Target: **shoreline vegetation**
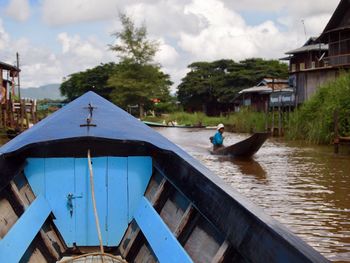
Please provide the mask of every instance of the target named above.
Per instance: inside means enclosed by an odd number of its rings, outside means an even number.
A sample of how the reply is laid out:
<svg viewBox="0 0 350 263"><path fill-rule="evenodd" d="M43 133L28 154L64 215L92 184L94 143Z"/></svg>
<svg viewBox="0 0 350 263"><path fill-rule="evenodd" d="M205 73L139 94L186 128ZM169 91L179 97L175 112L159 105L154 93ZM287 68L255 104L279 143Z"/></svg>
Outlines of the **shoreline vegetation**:
<svg viewBox="0 0 350 263"><path fill-rule="evenodd" d="M342 136L350 136L350 74L343 73L334 81L328 82L320 87L313 97L292 112L283 120L284 134L284 138L288 140L300 140L315 144L331 144L334 138L334 115L337 111L339 122L339 134ZM200 125L207 126L215 126L222 122L225 126L227 131L247 133L266 131L266 127L271 127L271 112L267 118L265 112L255 112L247 108L243 108L240 112L236 112L221 116L214 117L208 116L201 112L189 113L183 111L166 114L159 116L147 116L142 120L163 123L175 122L180 125L196 126Z"/></svg>
<svg viewBox="0 0 350 263"><path fill-rule="evenodd" d="M224 124L227 131L244 133L264 131L265 129L265 113L253 112L248 109L245 109L239 112L227 114L226 116L208 116L201 112L188 113L183 111L175 112L167 114L163 114L160 116L147 116L142 119L144 121L149 121L167 124L174 122L179 125L194 126L216 126L220 123Z"/></svg>

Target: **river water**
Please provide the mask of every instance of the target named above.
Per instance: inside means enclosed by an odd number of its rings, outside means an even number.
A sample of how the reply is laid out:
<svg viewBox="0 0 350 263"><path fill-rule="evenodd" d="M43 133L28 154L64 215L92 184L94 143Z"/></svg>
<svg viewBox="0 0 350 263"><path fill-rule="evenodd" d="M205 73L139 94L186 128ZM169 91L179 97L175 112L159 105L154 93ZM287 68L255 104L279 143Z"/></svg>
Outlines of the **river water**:
<svg viewBox="0 0 350 263"><path fill-rule="evenodd" d="M257 205L263 208L265 212L287 226L292 231L330 260L336 262L350 262L350 148L342 147L340 155L334 155L332 147L324 146L309 146L304 143L288 142L272 138L267 141L251 160L238 160L210 155L209 151L210 147L209 137L216 131L205 129L163 128L156 128L157 131L184 149L237 190ZM225 144L229 145L248 137L248 134L237 134L225 132Z"/></svg>

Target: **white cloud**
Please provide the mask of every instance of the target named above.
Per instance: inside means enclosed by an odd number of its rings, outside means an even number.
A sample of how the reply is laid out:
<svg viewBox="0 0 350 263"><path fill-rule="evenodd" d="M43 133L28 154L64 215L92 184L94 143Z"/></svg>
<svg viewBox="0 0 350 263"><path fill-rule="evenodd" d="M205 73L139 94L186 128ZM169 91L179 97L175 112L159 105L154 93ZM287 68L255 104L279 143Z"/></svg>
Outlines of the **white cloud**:
<svg viewBox="0 0 350 263"><path fill-rule="evenodd" d="M229 9L221 2L217 0L209 0L205 1L195 0L191 4L186 7L186 12L194 14L208 20L208 26L197 35L185 33L182 33L178 44L186 51L194 56L194 59L201 60L212 60L224 58L232 58L236 60L240 60L249 57L276 57L281 56L286 43L288 43L287 36L280 32L276 26L271 20L254 27L248 26L239 14Z"/></svg>
<svg viewBox="0 0 350 263"><path fill-rule="evenodd" d="M0 18L0 51L4 49L5 49L6 46L9 40L9 36L7 32L5 30L2 23L2 21Z"/></svg>
<svg viewBox="0 0 350 263"><path fill-rule="evenodd" d="M112 0L106 0L102 1L98 0L42 0L42 10L44 21L51 25L61 25L68 24L85 21L108 20L118 15L118 11L119 5L123 5L127 0L118 1Z"/></svg>
<svg viewBox="0 0 350 263"><path fill-rule="evenodd" d="M106 28L100 28L107 34L120 30L121 26L118 20L118 11L125 12L133 18L138 25L145 22L150 38L160 41L160 49L156 54L155 60L163 66L164 71L171 75L173 81L177 84L187 71L186 65L199 60L211 60L223 58L231 58L237 60L252 57L277 58L283 56L284 52L298 47L305 42L304 29L300 20L304 20L307 36L315 36L320 34L340 0L320 0L316 3L310 0L297 0L293 1L281 0L176 0L48 0L41 0L40 3L43 20L47 25L57 27L64 26L64 32L71 24L89 21L106 21L110 25ZM33 44L30 39L10 39L10 35L4 29L0 21L0 50L6 59L13 59L15 52L19 50L24 64L22 68L23 83L27 85L36 85L60 81L63 76L106 62L116 60L116 56L108 50L107 43L103 43L91 33L92 37L83 37L79 32L69 33L63 32L57 35L57 40L61 47L61 52L52 51L49 47L39 47ZM30 8L27 0L12 0L8 7L8 13L21 3L24 3L22 11L16 14L21 21L29 15ZM257 25L252 26L249 20L249 15L259 14L260 11L265 18L267 13L272 17ZM245 11L244 19L239 12Z"/></svg>
<svg viewBox="0 0 350 263"><path fill-rule="evenodd" d="M179 54L178 53L174 47L170 45L165 43L164 39L162 39L158 40L159 44L159 49L155 56L155 61L166 67L166 66L173 65L176 63L178 58L179 58Z"/></svg>
<svg viewBox="0 0 350 263"><path fill-rule="evenodd" d="M28 19L30 15L30 9L29 0L10 0L9 4L6 9L6 14L20 21L24 21Z"/></svg>

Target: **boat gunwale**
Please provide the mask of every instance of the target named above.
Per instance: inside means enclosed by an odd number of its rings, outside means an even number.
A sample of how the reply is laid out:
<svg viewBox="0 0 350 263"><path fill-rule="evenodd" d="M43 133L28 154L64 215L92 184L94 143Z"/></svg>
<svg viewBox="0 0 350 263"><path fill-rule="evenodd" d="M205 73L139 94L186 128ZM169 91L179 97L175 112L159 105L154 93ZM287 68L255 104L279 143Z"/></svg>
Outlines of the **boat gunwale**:
<svg viewBox="0 0 350 263"><path fill-rule="evenodd" d="M233 208L236 209L247 218L250 218L251 226L248 222L248 232L252 225L258 225L261 231L266 230L278 239L303 256L310 259L311 262L328 262L324 257L294 234L287 228L276 220L264 213L262 209L257 206L239 193L211 171L185 152L175 151L160 148L146 141L118 140L106 138L85 136L87 137L78 137L33 143L25 146L12 152L0 155L0 167L1 165L1 159L16 158L19 156L34 157L31 153L35 152L34 156L56 157L58 155L52 155L48 154L47 148L55 148L55 144L70 143L79 143L84 142L93 146L92 142L97 143L104 141L111 147L116 145L131 146L142 146L144 153L150 154L155 160L154 165L169 181L179 191L185 195L193 204L196 209L217 229L222 233L228 233L228 239L234 245L241 246L235 240L234 235L238 233L233 232L228 223L230 219L234 219L232 215L223 219L218 219L213 216L213 211L209 211L204 200L209 201L211 198L200 192L200 185L205 186L220 199L218 201L230 204L227 208L229 210ZM181 179L171 175L162 169L162 161L169 158L175 160L179 164L183 161L187 171L184 177L191 181L200 181L196 188L187 190L182 184ZM34 150L39 148L43 149L41 153ZM127 156L133 156L132 152L128 152ZM107 154L97 154L94 156L102 156ZM115 156L112 152L107 155ZM242 239L239 243L243 242L245 234ZM81 157L85 156L85 150ZM68 155L63 153L62 157ZM76 158L81 156L73 155ZM25 159L26 158L22 158L22 163ZM26 156L29 152L30 156ZM163 158L165 153L166 158Z"/></svg>

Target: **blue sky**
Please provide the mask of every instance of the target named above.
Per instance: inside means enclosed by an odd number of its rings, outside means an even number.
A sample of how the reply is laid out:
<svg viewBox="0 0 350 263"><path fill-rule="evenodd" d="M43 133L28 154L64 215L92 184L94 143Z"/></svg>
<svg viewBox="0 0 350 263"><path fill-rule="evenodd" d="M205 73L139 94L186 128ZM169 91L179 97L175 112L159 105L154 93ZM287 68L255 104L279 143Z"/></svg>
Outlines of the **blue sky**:
<svg viewBox="0 0 350 263"><path fill-rule="evenodd" d="M21 54L22 82L24 87L38 86L50 83L59 83L64 76L110 61L116 61L116 56L108 50L108 44L112 44L115 40L111 33L120 29L120 24L117 18L120 11L129 14L137 24L145 22L150 38L160 41L160 49L155 60L163 66L163 70L170 74L176 86L187 71L186 66L194 61L207 61L224 58L239 60L251 57L276 58L283 57L284 52L301 46L307 37L320 34L340 0L319 0L317 6L313 0L296 0L292 2L285 0L167 0L0 0L0 61L14 63L16 51ZM305 36L301 20L305 21L307 36Z"/></svg>

